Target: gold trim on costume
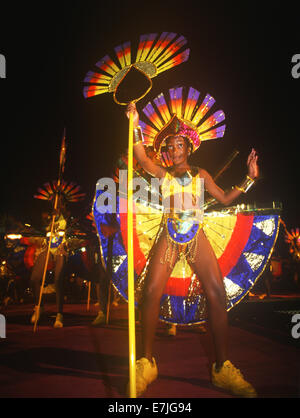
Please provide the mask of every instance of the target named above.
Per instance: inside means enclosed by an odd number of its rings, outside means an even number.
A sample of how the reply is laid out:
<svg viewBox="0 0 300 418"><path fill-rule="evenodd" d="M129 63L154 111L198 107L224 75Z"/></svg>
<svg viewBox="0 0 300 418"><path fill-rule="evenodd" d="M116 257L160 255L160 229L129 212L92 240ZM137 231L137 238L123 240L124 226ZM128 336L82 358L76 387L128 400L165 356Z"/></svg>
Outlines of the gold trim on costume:
<svg viewBox="0 0 300 418"><path fill-rule="evenodd" d="M235 186L236 189L243 193L247 193L250 188L252 187L255 182L255 180L251 178L247 175L245 180L238 186Z"/></svg>
<svg viewBox="0 0 300 418"><path fill-rule="evenodd" d="M135 103L145 97L151 89L153 84L151 78L140 68L134 64L130 64L132 65L129 65L127 70L122 77L115 88L114 92L113 93L113 98L116 103L120 105L127 105L130 103ZM131 69L132 68L134 68L142 74L147 78L150 84L147 90L139 97L134 99L127 102L121 102L117 100L116 95L118 88L127 75Z"/></svg>
<svg viewBox="0 0 300 418"><path fill-rule="evenodd" d="M138 143L143 143L143 136L142 131L140 126L139 126L133 129L133 143L134 141L133 145L137 144Z"/></svg>

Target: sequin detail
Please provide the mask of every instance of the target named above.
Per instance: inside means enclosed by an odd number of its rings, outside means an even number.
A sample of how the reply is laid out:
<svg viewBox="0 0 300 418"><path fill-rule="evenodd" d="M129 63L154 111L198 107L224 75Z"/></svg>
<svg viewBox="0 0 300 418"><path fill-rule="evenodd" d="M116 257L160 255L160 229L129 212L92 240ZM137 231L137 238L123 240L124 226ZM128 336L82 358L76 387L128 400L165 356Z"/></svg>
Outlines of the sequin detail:
<svg viewBox="0 0 300 418"><path fill-rule="evenodd" d="M178 178L173 177L170 173L167 173L162 184L162 193L164 201L168 198L174 198L172 202L175 207L170 209L170 206L166 206L166 213L164 213L163 222L165 227L168 244L166 252L161 258L161 263L169 263L173 269L177 259L185 259L192 263L194 262L197 252L197 235L199 231L204 225L201 221L203 213L200 208L198 196L200 195L202 190L200 177L198 173L194 176L188 171ZM189 202L186 210L187 200ZM179 196L181 199L174 199ZM167 203L170 204L170 199Z"/></svg>

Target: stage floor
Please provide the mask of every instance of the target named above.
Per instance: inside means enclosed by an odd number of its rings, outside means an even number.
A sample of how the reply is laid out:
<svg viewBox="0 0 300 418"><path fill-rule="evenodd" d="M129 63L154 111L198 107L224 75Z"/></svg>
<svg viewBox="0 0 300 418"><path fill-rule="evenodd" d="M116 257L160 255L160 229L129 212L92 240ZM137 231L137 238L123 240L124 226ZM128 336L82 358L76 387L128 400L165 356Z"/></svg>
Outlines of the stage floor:
<svg viewBox="0 0 300 418"><path fill-rule="evenodd" d="M0 338L0 398L126 398L125 390L128 379L128 349L127 304L122 301L118 306L111 308L109 324L98 328L92 327L91 323L97 312L96 306L92 303L88 312L86 303L65 304L64 328L54 330L55 304L49 302L35 334L29 320L32 311L32 304L10 305L0 312L6 317L6 338ZM300 312L300 298L295 295L283 297L273 297L269 300L254 298L242 302L229 313L230 323L229 339L230 343L230 359L253 385L261 398L288 398L300 396L300 338L293 338L291 333L292 325L291 318L296 312ZM160 377L145 391L144 398L229 398L233 396L213 387L210 381L210 370L213 357L209 330L203 333L198 327L178 327L176 337L167 337L165 324L160 323L156 334L155 351ZM137 358L139 354L140 326L137 323Z"/></svg>

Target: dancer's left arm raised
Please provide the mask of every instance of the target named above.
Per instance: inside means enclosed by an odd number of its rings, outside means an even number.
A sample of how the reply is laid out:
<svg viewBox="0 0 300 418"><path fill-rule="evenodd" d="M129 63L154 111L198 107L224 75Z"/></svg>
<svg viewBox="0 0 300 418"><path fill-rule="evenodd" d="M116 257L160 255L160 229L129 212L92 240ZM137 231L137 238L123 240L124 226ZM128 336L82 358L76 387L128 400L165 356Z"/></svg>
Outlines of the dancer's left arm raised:
<svg viewBox="0 0 300 418"><path fill-rule="evenodd" d="M226 206L233 202L241 193L246 193L255 182L259 175L259 168L257 163L258 157L256 150L252 149L248 157L247 161L248 173L245 179L238 186L234 186L231 190L227 191L223 191L219 186L217 186L212 177L204 170L200 168L200 174L204 179L205 184L205 188L211 196L215 198L218 201Z"/></svg>

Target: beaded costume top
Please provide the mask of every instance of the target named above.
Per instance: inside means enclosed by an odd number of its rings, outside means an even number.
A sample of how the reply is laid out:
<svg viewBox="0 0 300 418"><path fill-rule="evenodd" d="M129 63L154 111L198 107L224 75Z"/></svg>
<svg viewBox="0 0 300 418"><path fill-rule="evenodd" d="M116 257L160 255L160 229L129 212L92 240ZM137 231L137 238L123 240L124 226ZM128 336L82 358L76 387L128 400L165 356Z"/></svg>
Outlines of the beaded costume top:
<svg viewBox="0 0 300 418"><path fill-rule="evenodd" d="M200 227L202 227L203 215L203 205L201 205L201 196L203 193L203 181L200 177L198 168L192 168L191 170L187 170L179 177L174 177L169 170L163 180L162 187L161 186L164 210L165 214L164 215L168 233L172 240L179 244L185 244L194 238Z"/></svg>

